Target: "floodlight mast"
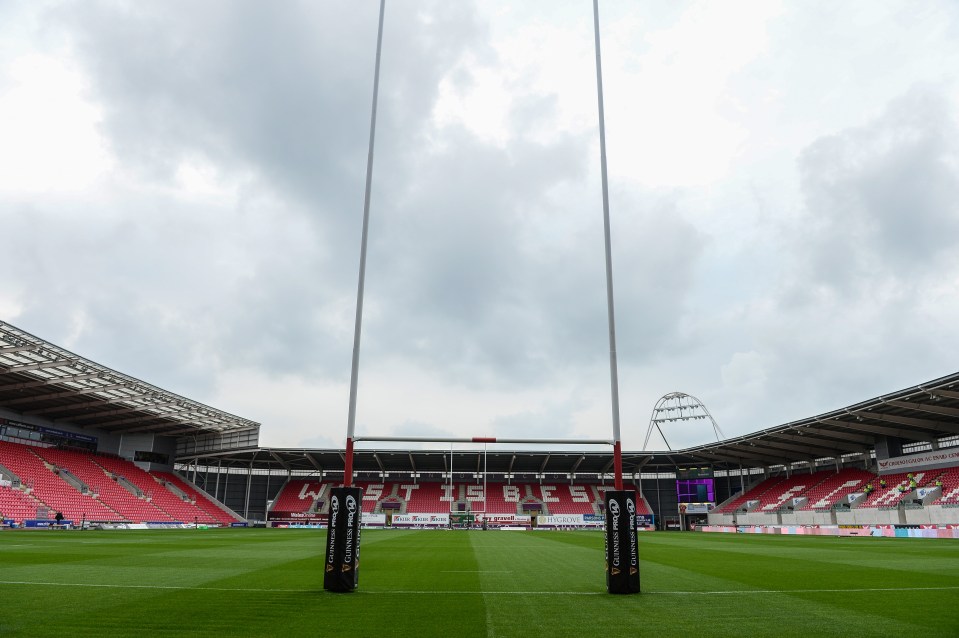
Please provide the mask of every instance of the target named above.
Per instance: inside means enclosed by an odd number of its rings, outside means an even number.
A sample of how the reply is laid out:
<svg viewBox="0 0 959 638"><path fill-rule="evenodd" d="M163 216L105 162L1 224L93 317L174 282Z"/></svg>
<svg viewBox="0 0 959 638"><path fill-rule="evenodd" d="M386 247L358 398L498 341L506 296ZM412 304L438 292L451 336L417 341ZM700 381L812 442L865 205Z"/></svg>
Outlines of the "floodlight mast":
<svg viewBox="0 0 959 638"><path fill-rule="evenodd" d="M603 89L598 4L598 0L593 0L594 32L596 68L600 149L604 226L605 258L608 319L608 326L610 349L611 404L614 446L613 454L614 468L614 485L616 490L623 490L621 438L615 329L611 250L611 241L606 150Z"/></svg>
<svg viewBox="0 0 959 638"><path fill-rule="evenodd" d="M380 65L385 8L385 0L380 2L374 73L371 119L365 189L358 285L353 351L352 356L347 438L346 443L344 466L344 487L352 486L353 440L355 429L356 403L362 318L365 278L372 176Z"/></svg>

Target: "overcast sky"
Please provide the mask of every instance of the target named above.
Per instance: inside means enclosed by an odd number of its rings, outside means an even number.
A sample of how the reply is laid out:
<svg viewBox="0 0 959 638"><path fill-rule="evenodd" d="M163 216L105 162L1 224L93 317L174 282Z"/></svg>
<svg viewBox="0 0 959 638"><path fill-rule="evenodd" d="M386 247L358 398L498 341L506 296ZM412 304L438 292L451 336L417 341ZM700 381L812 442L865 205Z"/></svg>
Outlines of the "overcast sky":
<svg viewBox="0 0 959 638"><path fill-rule="evenodd" d="M700 398L728 437L804 418L958 371L959 361L959 3L943 1L704 2L605 0L600 3L622 430L625 449L640 450L657 398L675 390ZM248 1L79 2L8 0L0 2L0 318L91 360L261 424L261 445L341 448L345 437L378 4L373 0L268 3ZM388 0L385 20L356 434L609 438L611 421L602 208L591 1ZM665 430L673 448L714 441L712 429L702 421Z"/></svg>

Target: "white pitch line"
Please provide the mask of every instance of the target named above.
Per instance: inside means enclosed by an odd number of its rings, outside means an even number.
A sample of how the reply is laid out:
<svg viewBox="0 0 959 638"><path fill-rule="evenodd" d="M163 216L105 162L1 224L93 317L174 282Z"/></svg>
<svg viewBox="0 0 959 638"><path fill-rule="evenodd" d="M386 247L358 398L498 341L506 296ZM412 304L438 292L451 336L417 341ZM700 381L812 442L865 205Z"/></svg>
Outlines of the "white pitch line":
<svg viewBox="0 0 959 638"><path fill-rule="evenodd" d="M943 586L941 587L913 587L891 588L856 588L834 589L756 590L697 591L674 591L646 592L646 595L722 595L753 594L794 594L817 593L852 593L877 592L937 591L959 590L959 586Z"/></svg>
<svg viewBox="0 0 959 638"><path fill-rule="evenodd" d="M0 585L24 585L47 586L127 589L181 590L212 591L228 591L262 593L272 592L291 593L309 593L318 590L298 589L241 588L192 586L179 586L120 584L98 583L65 583L34 581L0 581Z"/></svg>
<svg viewBox="0 0 959 638"><path fill-rule="evenodd" d="M28 585L39 586L161 590L179 590L260 593L320 593L320 589L245 588L162 585L131 585L100 583L64 583L37 581L0 581L0 585ZM642 596L682 595L690 596L779 594L838 593L933 591L952 591L959 590L959 586L933 587L867 588L832 589L756 590L670 591L644 592ZM572 596L586 596L607 595L606 591L475 591L453 590L357 590L353 593L372 595L393 594L402 595L501 595L520 596L524 595L541 596L555 595Z"/></svg>

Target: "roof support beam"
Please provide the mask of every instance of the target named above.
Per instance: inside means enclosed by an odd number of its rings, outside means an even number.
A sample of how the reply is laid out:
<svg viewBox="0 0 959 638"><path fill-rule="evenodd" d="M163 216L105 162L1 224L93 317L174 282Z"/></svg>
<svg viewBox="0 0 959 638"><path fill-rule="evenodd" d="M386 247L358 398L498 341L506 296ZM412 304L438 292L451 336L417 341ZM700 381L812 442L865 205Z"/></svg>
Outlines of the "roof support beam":
<svg viewBox="0 0 959 638"><path fill-rule="evenodd" d="M866 432L881 436L891 436L910 439L921 440L928 440L927 434L916 431L889 427L863 421L840 421L829 419L823 419L819 422L826 424L840 426L844 428Z"/></svg>
<svg viewBox="0 0 959 638"><path fill-rule="evenodd" d="M860 412L859 414L866 418L885 422L896 423L913 427L931 430L936 432L959 433L959 423L953 423L935 420L926 419L888 414L868 412Z"/></svg>
<svg viewBox="0 0 959 638"><path fill-rule="evenodd" d="M550 454L546 453L545 457L540 467L539 473L541 474L545 473L545 469L548 463L550 458Z"/></svg>
<svg viewBox="0 0 959 638"><path fill-rule="evenodd" d="M939 415L955 417L959 417L959 409L927 403L914 403L903 401L888 401L887 405Z"/></svg>
<svg viewBox="0 0 959 638"><path fill-rule="evenodd" d="M0 386L0 389L6 389L17 390L43 386L74 382L96 378L105 378L105 373L84 373L56 378L17 383L3 386ZM117 384L117 388L125 384ZM77 392L83 392L87 390L77 390Z"/></svg>
<svg viewBox="0 0 959 638"><path fill-rule="evenodd" d="M793 433L776 434L776 438L812 448L841 453L859 451L864 451L871 448L871 445L859 443L854 443L846 441L824 439L814 435L801 435Z"/></svg>
<svg viewBox="0 0 959 638"><path fill-rule="evenodd" d="M319 470L321 477L324 471L322 466L311 453L307 452L303 454L305 458L318 472Z"/></svg>
<svg viewBox="0 0 959 638"><path fill-rule="evenodd" d="M270 450L270 456L276 460L279 465L289 472L290 470L290 466L277 454L272 450ZM251 461L251 468L252 466L252 459Z"/></svg>

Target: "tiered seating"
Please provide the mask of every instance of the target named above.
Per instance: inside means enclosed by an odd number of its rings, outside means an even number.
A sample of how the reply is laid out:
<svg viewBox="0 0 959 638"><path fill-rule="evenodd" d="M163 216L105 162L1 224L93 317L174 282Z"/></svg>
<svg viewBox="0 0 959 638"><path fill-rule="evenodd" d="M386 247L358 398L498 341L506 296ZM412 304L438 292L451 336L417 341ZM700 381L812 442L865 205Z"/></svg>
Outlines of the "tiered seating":
<svg viewBox="0 0 959 638"><path fill-rule="evenodd" d="M959 504L959 467L953 467L945 470L939 478L942 482L942 497L934 504L944 505Z"/></svg>
<svg viewBox="0 0 959 638"><path fill-rule="evenodd" d="M898 473L875 478L872 482L873 490L864 500L856 505L860 508L896 507L906 496L910 494L908 473ZM926 480L930 479L931 474L927 472L913 472L913 477L918 486L923 486ZM880 480L885 480L886 484L885 488L880 487ZM899 491L900 486L906 487L906 491ZM938 475L942 472L936 470L933 474Z"/></svg>
<svg viewBox="0 0 959 638"><path fill-rule="evenodd" d="M786 480L786 476L776 476L765 479L755 486L722 507L717 509L715 513L731 513L743 507L748 501L759 500L767 491L775 489Z"/></svg>
<svg viewBox="0 0 959 638"><path fill-rule="evenodd" d="M360 481L355 483L354 485L363 489L363 494L362 511L365 513L373 513L379 503L383 500L389 498L392 500L391 496L394 490L394 483L381 483Z"/></svg>
<svg viewBox="0 0 959 638"><path fill-rule="evenodd" d="M520 486L497 483L488 483L486 491L486 512L489 514L506 514L513 515L517 514L518 503L523 493Z"/></svg>
<svg viewBox="0 0 959 638"><path fill-rule="evenodd" d="M558 515L563 514L594 514L592 493L588 486L562 484L560 485L539 485L533 487L533 493L543 501L550 514Z"/></svg>
<svg viewBox="0 0 959 638"><path fill-rule="evenodd" d="M153 474L173 484L190 497L199 509L209 515L211 520L222 525L229 525L237 521L229 514L212 502L204 495L199 492L190 484L175 474L167 472L155 472Z"/></svg>
<svg viewBox="0 0 959 638"><path fill-rule="evenodd" d="M51 516L56 512L62 513L65 519L79 522L85 518L88 521L122 521L124 517L91 496L82 494L59 476L45 466L43 460L34 452L43 449L0 441L0 456L3 460L3 464L20 478L22 482L32 489L32 496L44 506L49 507Z"/></svg>
<svg viewBox="0 0 959 638"><path fill-rule="evenodd" d="M107 472L121 476L141 490L149 502L164 513L164 517L150 520L155 521L165 521L170 520L183 523L191 523L195 522L207 524L217 523L216 519L206 512L189 502L185 501L159 482L154 475L140 468L130 461L113 457L97 456L90 460Z"/></svg>
<svg viewBox="0 0 959 638"><path fill-rule="evenodd" d="M26 519L35 519L38 502L18 489L4 487L0 487L0 519L11 519L19 523Z"/></svg>
<svg viewBox="0 0 959 638"><path fill-rule="evenodd" d="M796 474L783 480L773 488L768 490L759 496L759 505L757 509L764 512L777 510L792 499L801 495L810 488L814 487L828 476L830 472L823 471L810 474Z"/></svg>
<svg viewBox="0 0 959 638"><path fill-rule="evenodd" d="M409 498L407 502L407 513L450 513L451 504L458 494L458 489L454 489L452 497L447 495L448 488L445 484L424 482L416 484L417 488L409 490ZM405 498L407 491L401 488L398 496Z"/></svg>
<svg viewBox="0 0 959 638"><path fill-rule="evenodd" d="M274 501L271 511L278 513L306 513L323 490L323 482L310 479L291 479L284 486Z"/></svg>
<svg viewBox="0 0 959 638"><path fill-rule="evenodd" d="M38 448L37 453L44 459L58 467L67 469L90 489L102 503L121 515L124 520L138 523L147 522L173 522L171 517L146 500L139 498L109 476L103 468L95 463L89 454L79 452L46 448Z"/></svg>
<svg viewBox="0 0 959 638"><path fill-rule="evenodd" d="M850 493L857 491L868 482L876 480L875 475L865 470L853 468L846 468L830 476L804 494L807 498L807 503L799 509L804 510L829 509L839 500Z"/></svg>

